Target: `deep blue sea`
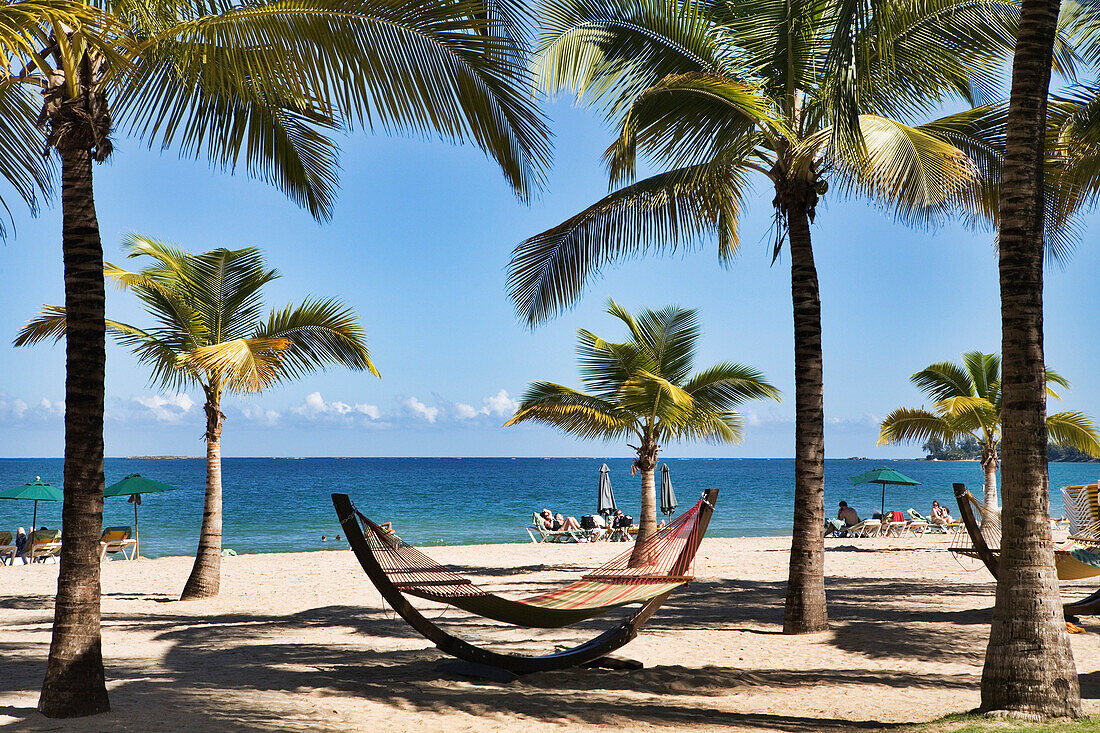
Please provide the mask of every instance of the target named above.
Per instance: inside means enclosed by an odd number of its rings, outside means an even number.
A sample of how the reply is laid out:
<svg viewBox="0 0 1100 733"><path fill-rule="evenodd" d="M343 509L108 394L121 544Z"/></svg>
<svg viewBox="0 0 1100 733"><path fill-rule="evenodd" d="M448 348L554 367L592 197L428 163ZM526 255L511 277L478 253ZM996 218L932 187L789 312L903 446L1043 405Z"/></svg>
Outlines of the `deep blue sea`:
<svg viewBox="0 0 1100 733"><path fill-rule="evenodd" d="M400 536L415 544L462 544L530 541L524 529L534 511L544 507L577 517L595 511L600 464L608 463L617 504L627 513L638 517L640 479L630 476L630 459L568 458L306 458L302 459L230 458L223 461L224 511L224 546L245 553L338 549L345 545L331 540L340 530L328 495L334 492L348 493L362 512L377 521L392 521ZM758 536L790 534L793 514L793 459L694 459L667 460L681 508L693 503L705 487L721 487L720 502L709 529L710 536ZM142 554L149 557L192 554L196 547L203 506L205 463L202 459L106 459L108 485L133 472L179 487L179 491L145 496L139 515ZM933 498L956 510L950 484L963 481L979 494L983 478L977 462L865 461L836 459L826 461L826 510L833 517L839 500L847 500L863 517L879 510L880 485L852 486L847 478L885 464L923 483L915 487L887 486L886 509L915 509L927 515ZM0 459L0 489L20 485L39 476L58 487L62 482L61 459ZM1100 464L1050 464L1052 515L1062 515L1060 486L1095 482L1100 475ZM0 530L30 525L33 506L30 501L0 501ZM106 500L104 525L132 525L134 508L122 497ZM38 525L60 527L60 503L39 503Z"/></svg>

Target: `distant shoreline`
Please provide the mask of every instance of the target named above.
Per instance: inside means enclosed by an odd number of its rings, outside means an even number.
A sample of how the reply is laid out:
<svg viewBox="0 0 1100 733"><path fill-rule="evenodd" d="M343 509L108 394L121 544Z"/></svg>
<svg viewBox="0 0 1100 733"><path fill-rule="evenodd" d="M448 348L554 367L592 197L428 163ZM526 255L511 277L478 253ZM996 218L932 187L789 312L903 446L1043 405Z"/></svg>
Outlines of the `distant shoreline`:
<svg viewBox="0 0 1100 733"><path fill-rule="evenodd" d="M204 459L204 456L190 456L168 455L153 455L149 456L126 456L126 460L183 460Z"/></svg>

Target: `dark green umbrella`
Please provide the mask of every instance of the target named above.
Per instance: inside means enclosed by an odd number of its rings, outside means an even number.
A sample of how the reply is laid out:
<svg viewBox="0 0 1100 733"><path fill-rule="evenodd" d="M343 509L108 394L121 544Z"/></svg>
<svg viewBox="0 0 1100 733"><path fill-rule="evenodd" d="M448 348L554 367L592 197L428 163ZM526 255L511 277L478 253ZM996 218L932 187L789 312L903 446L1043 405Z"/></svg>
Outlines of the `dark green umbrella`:
<svg viewBox="0 0 1100 733"><path fill-rule="evenodd" d="M887 484L894 485L919 485L920 482L906 476L897 471L887 468L878 468L873 470L850 478L851 484L856 485L867 483L878 483L882 485L882 501L880 514L884 514L885 498L885 487Z"/></svg>
<svg viewBox="0 0 1100 733"><path fill-rule="evenodd" d="M667 464L662 464L662 477L660 497L661 504L660 511L668 517L668 521L671 522L671 516L677 508L678 504L673 488Z"/></svg>
<svg viewBox="0 0 1100 733"><path fill-rule="evenodd" d="M128 501L134 504L135 521L134 528L134 534L135 544L134 555L137 556L139 547L138 522L138 507L141 503L141 494L158 493L177 490L179 487L172 486L161 482L143 477L136 473L129 475L120 481L106 488L104 494L105 498L120 496L129 496Z"/></svg>
<svg viewBox="0 0 1100 733"><path fill-rule="evenodd" d="M22 486L0 492L0 499L8 499L31 500L35 502L32 522L29 535L32 536L37 524L37 502L42 501L63 501L63 492L50 484L41 482L40 477L36 476L35 481Z"/></svg>

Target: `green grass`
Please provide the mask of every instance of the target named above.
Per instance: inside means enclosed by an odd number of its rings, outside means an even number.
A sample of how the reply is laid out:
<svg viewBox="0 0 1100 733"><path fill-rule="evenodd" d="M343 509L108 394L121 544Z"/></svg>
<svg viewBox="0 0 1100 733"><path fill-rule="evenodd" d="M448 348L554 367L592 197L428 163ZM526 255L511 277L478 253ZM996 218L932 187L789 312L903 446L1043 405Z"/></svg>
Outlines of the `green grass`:
<svg viewBox="0 0 1100 733"><path fill-rule="evenodd" d="M1100 718L1086 718L1075 722L1031 723L1022 721L995 719L969 714L952 714L931 722L906 726L901 726L898 730L908 733L997 733L1001 732L1008 733L1100 733Z"/></svg>

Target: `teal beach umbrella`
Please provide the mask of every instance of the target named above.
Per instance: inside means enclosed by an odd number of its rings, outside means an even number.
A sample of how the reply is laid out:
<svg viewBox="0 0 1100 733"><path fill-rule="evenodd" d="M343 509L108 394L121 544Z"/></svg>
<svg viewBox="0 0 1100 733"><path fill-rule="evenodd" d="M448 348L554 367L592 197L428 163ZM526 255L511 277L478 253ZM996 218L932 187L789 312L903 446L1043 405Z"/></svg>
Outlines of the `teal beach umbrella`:
<svg viewBox="0 0 1100 733"><path fill-rule="evenodd" d="M129 496L128 501L134 504L134 510L135 518L134 522L135 556L137 556L139 548L138 515L138 507L141 503L141 494L158 493L177 490L179 487L172 486L161 482L143 477L137 473L129 475L120 481L106 488L104 494L105 498L120 496Z"/></svg>
<svg viewBox="0 0 1100 733"><path fill-rule="evenodd" d="M37 505L39 501L63 501L63 492L50 484L42 482L37 475L35 481L22 486L0 492L0 499L34 500L34 511L30 531L32 537L37 525Z"/></svg>
<svg viewBox="0 0 1100 733"><path fill-rule="evenodd" d="M896 485L918 485L921 483L897 471L887 468L878 468L871 471L850 478L851 483L854 485L869 483L878 483L882 485L882 500L880 514L884 514L885 498L885 488L887 484Z"/></svg>

